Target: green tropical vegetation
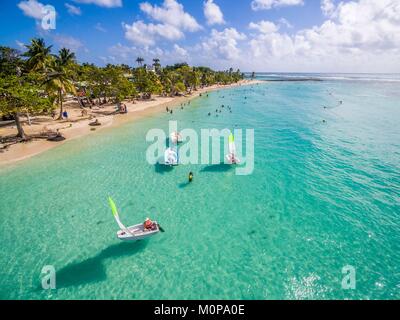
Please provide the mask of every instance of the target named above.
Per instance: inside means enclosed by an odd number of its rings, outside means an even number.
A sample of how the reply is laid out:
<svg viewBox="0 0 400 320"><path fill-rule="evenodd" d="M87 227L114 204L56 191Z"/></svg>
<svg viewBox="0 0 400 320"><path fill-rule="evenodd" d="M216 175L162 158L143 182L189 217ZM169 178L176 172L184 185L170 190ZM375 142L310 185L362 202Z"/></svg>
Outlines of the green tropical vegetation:
<svg viewBox="0 0 400 320"><path fill-rule="evenodd" d="M244 76L239 70L215 71L207 67L193 67L183 63L162 67L160 59L156 58L152 59L150 68L145 62L145 57L132 57L132 63L138 65L134 68L124 64L101 67L87 63L79 64L74 53L64 47L56 54L52 54L52 46L47 46L43 39L35 38L26 47L25 53L12 48L0 46L0 118L8 117L15 120L19 138L26 139L20 118L22 114L40 115L54 113L57 108L59 112L58 120L62 120L63 110L63 103L67 95L75 97L82 108L90 107L107 103L117 103L127 99L151 99L153 95L172 96L183 95L214 84L229 84L239 82Z"/></svg>

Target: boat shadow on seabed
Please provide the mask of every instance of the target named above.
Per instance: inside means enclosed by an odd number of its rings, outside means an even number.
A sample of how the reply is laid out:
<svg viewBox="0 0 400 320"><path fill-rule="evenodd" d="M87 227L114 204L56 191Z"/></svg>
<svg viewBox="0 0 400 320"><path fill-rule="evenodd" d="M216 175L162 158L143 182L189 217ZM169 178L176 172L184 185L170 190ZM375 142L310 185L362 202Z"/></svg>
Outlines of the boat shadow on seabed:
<svg viewBox="0 0 400 320"><path fill-rule="evenodd" d="M202 169L201 168L201 172L206 172L215 173L226 172L230 171L234 169L234 166L230 165L231 164L219 163L221 164L211 165L207 166Z"/></svg>
<svg viewBox="0 0 400 320"><path fill-rule="evenodd" d="M162 163L159 162L154 165L155 172L159 174L163 174L168 173L173 171L173 167L172 166L168 166Z"/></svg>
<svg viewBox="0 0 400 320"><path fill-rule="evenodd" d="M106 259L113 258L119 258L133 255L138 253L145 249L147 242L145 241L139 241L132 243L125 242L113 245L103 250L95 256L79 262L70 264L59 270L56 269L56 281L57 289L77 286L91 283L95 283L107 280L106 269L103 263ZM43 291L40 284L35 291Z"/></svg>

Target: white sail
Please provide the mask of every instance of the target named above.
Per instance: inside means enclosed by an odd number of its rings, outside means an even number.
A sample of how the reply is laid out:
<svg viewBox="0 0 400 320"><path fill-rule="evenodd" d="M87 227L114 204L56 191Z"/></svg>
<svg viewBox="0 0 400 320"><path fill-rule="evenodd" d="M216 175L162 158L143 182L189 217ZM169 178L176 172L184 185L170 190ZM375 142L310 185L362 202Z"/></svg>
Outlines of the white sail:
<svg viewBox="0 0 400 320"><path fill-rule="evenodd" d="M236 153L236 147L235 145L234 138L233 134L230 134L229 139L229 153L226 157L226 158L229 163L236 164L240 163L240 160L237 158Z"/></svg>
<svg viewBox="0 0 400 320"><path fill-rule="evenodd" d="M235 155L236 155L236 147L234 142L230 142L229 145L229 153Z"/></svg>
<svg viewBox="0 0 400 320"><path fill-rule="evenodd" d="M132 235L133 235L128 228L125 227L120 220L119 216L115 203L111 197L109 197L109 203L112 210L113 215L117 223L121 230L126 232Z"/></svg>
<svg viewBox="0 0 400 320"><path fill-rule="evenodd" d="M164 158L166 166L167 165L178 165L178 156L177 152L173 149L172 148L168 148L165 152Z"/></svg>
<svg viewBox="0 0 400 320"><path fill-rule="evenodd" d="M127 229L122 223L120 220L119 216L117 215L118 216L114 216L116 221L118 225L121 230L126 231Z"/></svg>

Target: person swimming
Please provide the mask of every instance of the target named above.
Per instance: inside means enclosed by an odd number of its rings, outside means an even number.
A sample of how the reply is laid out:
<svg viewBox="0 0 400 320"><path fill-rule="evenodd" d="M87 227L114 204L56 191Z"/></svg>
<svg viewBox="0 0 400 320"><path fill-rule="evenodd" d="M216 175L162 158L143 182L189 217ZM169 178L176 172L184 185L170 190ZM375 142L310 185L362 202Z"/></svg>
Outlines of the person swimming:
<svg viewBox="0 0 400 320"><path fill-rule="evenodd" d="M189 177L188 180L189 178L189 183L192 183L193 181L194 176L192 172L189 173Z"/></svg>

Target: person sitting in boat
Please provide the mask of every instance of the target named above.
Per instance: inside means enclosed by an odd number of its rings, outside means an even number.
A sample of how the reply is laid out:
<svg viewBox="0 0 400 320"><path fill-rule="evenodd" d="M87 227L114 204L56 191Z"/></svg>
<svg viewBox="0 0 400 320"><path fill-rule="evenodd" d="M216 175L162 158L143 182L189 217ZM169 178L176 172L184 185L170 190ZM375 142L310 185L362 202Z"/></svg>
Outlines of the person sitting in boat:
<svg viewBox="0 0 400 320"><path fill-rule="evenodd" d="M232 153L230 154L229 155L229 159L232 164L236 164L237 162L235 155Z"/></svg>
<svg viewBox="0 0 400 320"><path fill-rule="evenodd" d="M153 230L155 226L155 223L151 220L148 218L147 217L144 223L144 229L147 231Z"/></svg>

